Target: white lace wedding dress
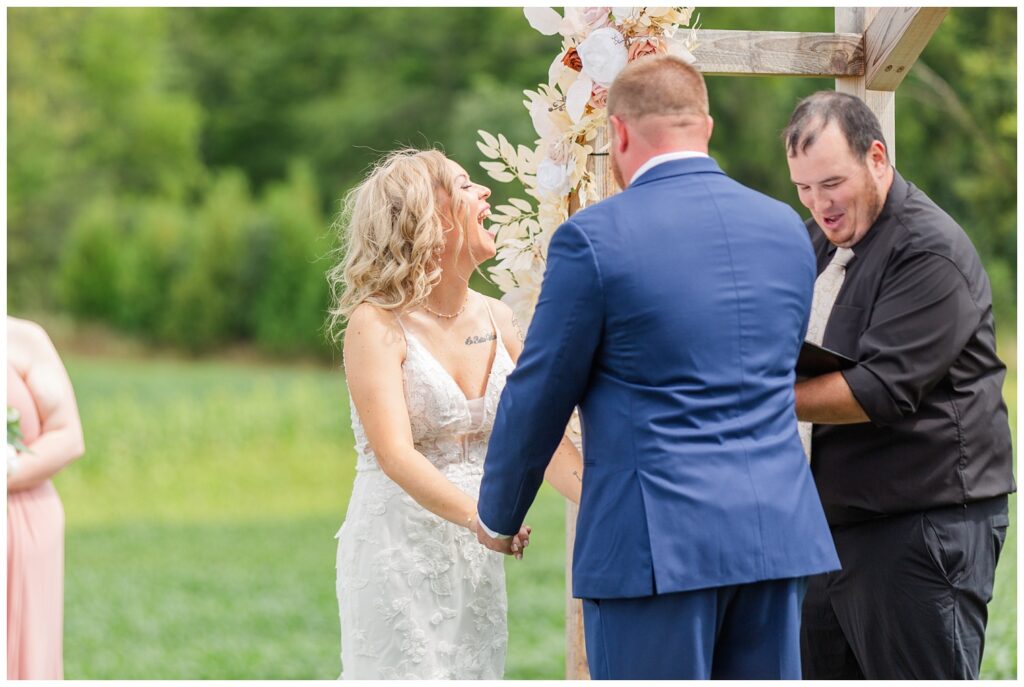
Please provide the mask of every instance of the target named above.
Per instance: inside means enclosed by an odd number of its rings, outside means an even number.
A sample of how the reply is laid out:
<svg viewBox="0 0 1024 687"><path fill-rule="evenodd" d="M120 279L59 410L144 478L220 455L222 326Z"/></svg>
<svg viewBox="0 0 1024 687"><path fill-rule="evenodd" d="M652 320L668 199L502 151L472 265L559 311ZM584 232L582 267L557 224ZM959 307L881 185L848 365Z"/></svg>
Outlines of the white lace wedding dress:
<svg viewBox="0 0 1024 687"><path fill-rule="evenodd" d="M507 609L503 556L481 546L472 533L425 510L380 470L351 399L351 416L357 454L357 472L346 518L338 534L337 591L340 612L343 679L500 679L503 673L507 639ZM403 365L405 392L415 447L455 485L477 499L487 445L501 391L513 365L496 326L496 350L483 398L468 400L451 376L413 334L406 330L407 356Z"/></svg>

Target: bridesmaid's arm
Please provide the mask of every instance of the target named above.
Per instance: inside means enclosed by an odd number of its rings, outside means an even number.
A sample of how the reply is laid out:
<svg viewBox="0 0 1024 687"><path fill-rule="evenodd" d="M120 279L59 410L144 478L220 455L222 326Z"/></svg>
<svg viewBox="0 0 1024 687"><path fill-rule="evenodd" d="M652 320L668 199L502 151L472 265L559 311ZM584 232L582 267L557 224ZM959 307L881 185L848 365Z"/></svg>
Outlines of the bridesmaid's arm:
<svg viewBox="0 0 1024 687"><path fill-rule="evenodd" d="M582 458L575 446L567 437L563 437L558 446L545 472L545 479L566 498L578 505L581 497L583 467ZM511 309L500 301L492 299L491 306L504 343L513 362L517 362L522 349L524 334Z"/></svg>
<svg viewBox="0 0 1024 687"><path fill-rule="evenodd" d="M344 359L348 386L370 445L383 472L425 509L453 523L467 528L475 534L477 530L476 501L453 484L421 453L415 449L405 397L402 364L406 355L406 345L404 335L394 315L368 304L361 304L352 314L346 330L344 346ZM521 557L520 549L528 544L528 533L524 527L520 534L505 542L509 549L503 552Z"/></svg>
<svg viewBox="0 0 1024 687"><path fill-rule="evenodd" d="M84 453L84 442L82 428L72 384L60 357L46 332L34 323L8 317L8 355L15 369L22 375L39 411L40 419L40 435L27 447L30 453L21 453L18 470L8 478L7 489L9 493L34 488L52 477Z"/></svg>

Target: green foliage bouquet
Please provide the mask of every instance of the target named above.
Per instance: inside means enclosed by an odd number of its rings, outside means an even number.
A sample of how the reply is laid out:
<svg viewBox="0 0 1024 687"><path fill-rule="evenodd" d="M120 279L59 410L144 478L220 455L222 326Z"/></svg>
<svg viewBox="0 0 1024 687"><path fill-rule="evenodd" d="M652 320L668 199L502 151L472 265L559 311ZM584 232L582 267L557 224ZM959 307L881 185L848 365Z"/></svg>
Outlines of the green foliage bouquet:
<svg viewBox="0 0 1024 687"><path fill-rule="evenodd" d="M19 460L19 453L28 452L27 448L23 442L23 436L20 426L20 413L17 408L11 407L7 407L7 471L8 477L17 471Z"/></svg>

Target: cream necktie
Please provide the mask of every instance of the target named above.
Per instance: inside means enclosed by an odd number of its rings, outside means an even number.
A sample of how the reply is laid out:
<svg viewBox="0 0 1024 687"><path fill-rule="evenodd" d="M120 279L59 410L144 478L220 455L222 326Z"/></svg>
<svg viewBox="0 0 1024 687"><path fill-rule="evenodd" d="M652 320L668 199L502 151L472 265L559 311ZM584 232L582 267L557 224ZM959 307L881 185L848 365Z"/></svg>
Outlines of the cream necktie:
<svg viewBox="0 0 1024 687"><path fill-rule="evenodd" d="M852 249L840 247L822 273L818 277L815 284L806 340L818 345L822 343L824 332L836 299L845 278L846 266L854 256ZM805 453L810 462L811 446L812 422L799 422L799 432Z"/></svg>

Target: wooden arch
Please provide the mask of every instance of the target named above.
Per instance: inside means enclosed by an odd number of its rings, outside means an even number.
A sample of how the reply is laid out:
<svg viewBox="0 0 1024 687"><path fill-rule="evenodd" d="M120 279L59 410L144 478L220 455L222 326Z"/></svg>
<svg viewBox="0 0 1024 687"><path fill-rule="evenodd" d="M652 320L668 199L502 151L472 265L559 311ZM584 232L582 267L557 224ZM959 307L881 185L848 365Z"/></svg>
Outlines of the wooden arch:
<svg viewBox="0 0 1024 687"><path fill-rule="evenodd" d="M844 7L835 9L835 33L767 32L718 30L698 30L697 66L706 75L835 77L837 91L855 94L865 101L880 121L891 160L895 162L895 92L948 12L948 8L917 7L858 8ZM575 536L576 506L568 502L566 513L566 679L589 679L584 643L581 601L572 598L571 559ZM588 168L596 180L603 199L617 191L606 156L593 156L588 163ZM599 131L594 149L601 149L606 142L604 131Z"/></svg>

